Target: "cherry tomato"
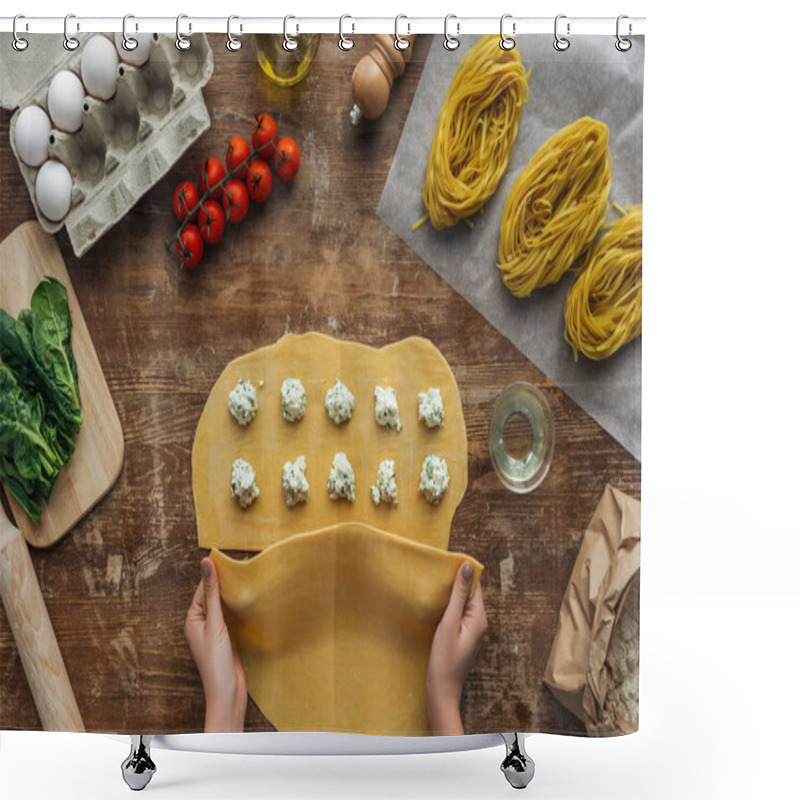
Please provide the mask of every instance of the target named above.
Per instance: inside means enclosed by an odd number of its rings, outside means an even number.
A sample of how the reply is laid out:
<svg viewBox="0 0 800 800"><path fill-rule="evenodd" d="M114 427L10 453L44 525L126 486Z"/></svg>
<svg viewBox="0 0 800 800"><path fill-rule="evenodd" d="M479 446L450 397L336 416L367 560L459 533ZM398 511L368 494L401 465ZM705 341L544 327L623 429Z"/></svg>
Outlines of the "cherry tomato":
<svg viewBox="0 0 800 800"><path fill-rule="evenodd" d="M252 141L253 149L257 150L262 146L267 145L259 154L262 159L267 160L271 158L275 152L275 148L273 140L277 140L277 126L272 116L266 113L262 113L257 116L252 135Z"/></svg>
<svg viewBox="0 0 800 800"><path fill-rule="evenodd" d="M215 244L221 239L224 232L225 224L223 211L219 203L214 200L207 200L202 203L199 214L198 221L200 232L204 241L209 244Z"/></svg>
<svg viewBox="0 0 800 800"><path fill-rule="evenodd" d="M220 183L225 177L225 170L221 162L217 159L213 157L209 157L201 165L199 185L201 195L205 195L208 189ZM219 187L210 194L211 199L219 200L222 194L222 186L217 186Z"/></svg>
<svg viewBox="0 0 800 800"><path fill-rule="evenodd" d="M272 177L271 172L267 163L259 159L255 159L250 163L246 181L248 194L253 201L260 203L266 202L271 192L272 184Z"/></svg>
<svg viewBox="0 0 800 800"><path fill-rule="evenodd" d="M196 225L190 223L186 225L180 235L177 245L177 252L183 269L192 269L198 264L202 257L204 247L200 232Z"/></svg>
<svg viewBox="0 0 800 800"><path fill-rule="evenodd" d="M249 196L248 191L244 183L240 180L236 179L228 180L224 185L222 203L226 220L232 223L240 223L246 216L249 206Z"/></svg>
<svg viewBox="0 0 800 800"><path fill-rule="evenodd" d="M279 177L286 181L291 181L297 173L300 163L300 156L298 147L295 141L288 137L284 137L278 143L275 158L275 168Z"/></svg>
<svg viewBox="0 0 800 800"><path fill-rule="evenodd" d="M191 181L182 181L176 188L173 197L173 210L179 222L183 223L188 215L191 222L196 218L199 202L199 197L197 188Z"/></svg>
<svg viewBox="0 0 800 800"><path fill-rule="evenodd" d="M245 179L247 171L247 167L244 163L250 155L250 149L245 139L240 136L234 136L230 141L226 149L225 162L228 173L236 171L234 177L241 179Z"/></svg>

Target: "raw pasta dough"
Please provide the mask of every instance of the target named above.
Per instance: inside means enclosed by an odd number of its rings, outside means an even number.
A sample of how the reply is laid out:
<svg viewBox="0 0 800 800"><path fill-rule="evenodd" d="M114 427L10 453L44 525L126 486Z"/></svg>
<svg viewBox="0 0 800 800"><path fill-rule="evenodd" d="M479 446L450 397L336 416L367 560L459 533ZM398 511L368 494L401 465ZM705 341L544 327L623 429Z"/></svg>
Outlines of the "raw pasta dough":
<svg viewBox="0 0 800 800"><path fill-rule="evenodd" d="M339 522L356 521L443 549L448 548L451 520L467 486L467 436L458 387L446 360L430 341L415 336L379 349L310 333L300 336L286 335L273 345L237 358L226 367L210 392L198 425L192 453L192 482L200 547L258 551L294 534L318 530ZM421 464L430 452L447 459L451 484L438 506L431 506L417 489ZM239 426L227 409L227 396L240 377L265 384L258 391L259 413L246 428ZM240 457L252 465L258 477L260 497L244 512L230 496L230 465ZM332 502L325 488L335 453L344 450L353 467L356 481L354 502ZM287 461L294 462L301 453L306 456L309 501L287 508L281 485L282 466ZM401 432L382 430L375 422L373 395L375 385L396 387L401 420L408 420ZM399 507L372 503L370 485L374 481L376 465L386 458L394 459L399 494L404 498ZM280 386L287 376L300 378L305 386L307 402L305 417L292 424L281 418ZM325 394L339 377L356 396L353 415L346 425L335 425L324 407ZM417 394L431 386L439 386L447 416L445 427L430 429L417 420Z"/></svg>
<svg viewBox="0 0 800 800"><path fill-rule="evenodd" d="M423 735L428 733L425 680L432 637L449 600L452 584L460 564L469 559L474 564L473 590L480 577L483 566L466 556L429 547L358 524L342 524L314 533L298 535L274 545L249 561L236 561L214 549L211 556L219 575L227 622L245 671L249 693L268 720L280 730L346 732L382 735Z"/></svg>

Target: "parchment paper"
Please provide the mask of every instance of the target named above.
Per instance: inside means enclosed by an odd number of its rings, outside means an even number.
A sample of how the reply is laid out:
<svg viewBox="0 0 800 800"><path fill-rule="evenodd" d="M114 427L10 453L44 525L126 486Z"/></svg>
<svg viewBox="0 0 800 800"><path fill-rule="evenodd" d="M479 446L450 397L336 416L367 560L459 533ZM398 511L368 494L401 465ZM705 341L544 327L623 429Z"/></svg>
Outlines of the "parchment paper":
<svg viewBox="0 0 800 800"><path fill-rule="evenodd" d="M611 198L623 206L642 202L642 115L644 38L634 36L632 48L625 54L615 50L613 37L575 37L566 52L555 51L552 36L526 35L515 40L524 64L531 70L529 99L524 109L513 154L507 172L482 213L475 215L473 229L462 223L447 230L435 231L429 223L412 233L411 226L425 214L422 193L429 150L442 102L462 56L478 37L462 37L461 47L452 54L433 42L378 208L378 216L445 280L590 415L636 457L641 458L641 337L603 362L592 362L581 355L576 364L571 348L563 339L565 297L573 276L568 273L558 284L535 292L529 299L517 299L506 289L496 266L501 218L507 195L518 175L544 141L561 128L586 114L608 124L610 131L610 148L613 164Z"/></svg>
<svg viewBox="0 0 800 800"><path fill-rule="evenodd" d="M601 735L616 732L612 717L605 706L612 679L613 664L608 661L612 632L632 582L640 567L641 505L639 501L607 485L586 531L560 609L557 631L542 679L560 702L587 725L587 733Z"/></svg>

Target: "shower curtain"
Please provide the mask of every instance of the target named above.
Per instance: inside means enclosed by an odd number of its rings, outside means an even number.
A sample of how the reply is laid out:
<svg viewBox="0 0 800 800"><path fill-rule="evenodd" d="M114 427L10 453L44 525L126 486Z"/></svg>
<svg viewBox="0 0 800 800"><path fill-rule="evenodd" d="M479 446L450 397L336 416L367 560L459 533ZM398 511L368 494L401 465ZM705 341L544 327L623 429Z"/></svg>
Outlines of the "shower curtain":
<svg viewBox="0 0 800 800"><path fill-rule="evenodd" d="M390 37L355 36L352 50L334 36L303 35L290 51L280 37L254 36L229 49L225 35L186 34L184 50L168 35L139 35L134 50L119 35L77 34L79 47L67 51L60 36L31 36L27 52L0 38L2 75L0 224L3 530L3 608L0 612L0 728L126 732L329 731L409 736L510 731L616 736L638 728L638 614L641 474L642 118L644 40L617 49L613 36L581 36L561 50L549 35L466 37L451 51L435 36L411 36L405 50ZM58 646L45 665L32 644L50 624Z"/></svg>

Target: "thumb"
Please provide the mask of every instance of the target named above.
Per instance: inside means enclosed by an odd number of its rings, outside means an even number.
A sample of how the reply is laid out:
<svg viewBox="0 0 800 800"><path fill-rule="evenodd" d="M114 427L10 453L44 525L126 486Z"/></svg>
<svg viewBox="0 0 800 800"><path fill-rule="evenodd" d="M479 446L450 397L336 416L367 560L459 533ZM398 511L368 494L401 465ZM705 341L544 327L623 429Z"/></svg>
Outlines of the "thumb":
<svg viewBox="0 0 800 800"><path fill-rule="evenodd" d="M207 619L215 623L219 621L222 617L220 594L219 578L213 563L209 558L204 558L201 563L206 612Z"/></svg>
<svg viewBox="0 0 800 800"><path fill-rule="evenodd" d="M467 561L462 564L459 569L454 581L449 602L443 617L449 624L459 625L463 615L465 606L468 600L470 587L473 574L473 567L471 562Z"/></svg>

